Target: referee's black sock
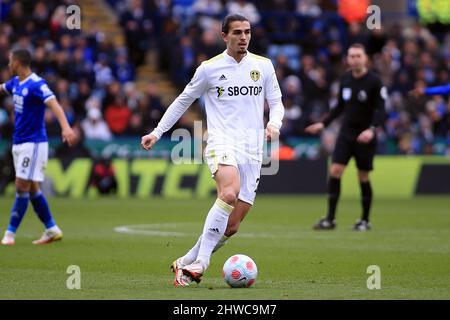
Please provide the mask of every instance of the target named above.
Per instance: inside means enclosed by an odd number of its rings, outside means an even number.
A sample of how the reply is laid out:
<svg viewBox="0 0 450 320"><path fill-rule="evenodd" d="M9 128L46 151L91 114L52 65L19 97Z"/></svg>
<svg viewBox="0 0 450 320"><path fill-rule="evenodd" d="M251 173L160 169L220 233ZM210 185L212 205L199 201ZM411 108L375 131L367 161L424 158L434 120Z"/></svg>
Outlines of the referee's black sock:
<svg viewBox="0 0 450 320"><path fill-rule="evenodd" d="M340 194L340 191L341 179L339 178L330 177L328 183L328 209L327 220L332 221L335 219L336 209Z"/></svg>
<svg viewBox="0 0 450 320"><path fill-rule="evenodd" d="M361 192L361 200L363 212L362 216L362 220L370 221L369 220L369 216L371 207L372 197L372 190L371 186L370 181L365 181L367 182L360 182Z"/></svg>

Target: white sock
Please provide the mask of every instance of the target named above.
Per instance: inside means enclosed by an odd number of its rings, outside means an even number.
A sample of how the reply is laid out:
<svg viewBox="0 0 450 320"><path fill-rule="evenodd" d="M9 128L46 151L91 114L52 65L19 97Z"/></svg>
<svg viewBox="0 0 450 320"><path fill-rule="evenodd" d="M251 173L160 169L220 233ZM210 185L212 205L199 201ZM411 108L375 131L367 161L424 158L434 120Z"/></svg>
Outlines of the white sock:
<svg viewBox="0 0 450 320"><path fill-rule="evenodd" d="M200 235L195 245L182 257L181 258L181 263L185 265L187 265L193 263L197 258L200 247L202 236L203 235ZM224 235L222 237L214 248L212 252L213 253L214 253L227 243L229 237L228 237Z"/></svg>
<svg viewBox="0 0 450 320"><path fill-rule="evenodd" d="M60 233L62 232L60 228L56 225L52 227L45 230L47 231L51 231L56 233Z"/></svg>
<svg viewBox="0 0 450 320"><path fill-rule="evenodd" d="M187 265L193 263L197 258L200 247L202 236L201 234L195 245L182 257L181 258L181 263L185 265ZM214 248L212 252L213 253L214 253L227 243L229 237L228 237L224 235L222 237Z"/></svg>
<svg viewBox="0 0 450 320"><path fill-rule="evenodd" d="M9 236L14 238L15 237L15 233L8 230L6 230L4 236Z"/></svg>
<svg viewBox="0 0 450 320"><path fill-rule="evenodd" d="M209 265L211 253L218 243L224 234L227 226L229 214L231 213L234 208L233 206L229 205L220 199L217 199L207 215L204 226L199 251L197 258L200 261L205 271Z"/></svg>
<svg viewBox="0 0 450 320"><path fill-rule="evenodd" d="M181 259L181 263L185 265L187 265L193 263L197 258L201 242L202 236L200 235L196 243Z"/></svg>

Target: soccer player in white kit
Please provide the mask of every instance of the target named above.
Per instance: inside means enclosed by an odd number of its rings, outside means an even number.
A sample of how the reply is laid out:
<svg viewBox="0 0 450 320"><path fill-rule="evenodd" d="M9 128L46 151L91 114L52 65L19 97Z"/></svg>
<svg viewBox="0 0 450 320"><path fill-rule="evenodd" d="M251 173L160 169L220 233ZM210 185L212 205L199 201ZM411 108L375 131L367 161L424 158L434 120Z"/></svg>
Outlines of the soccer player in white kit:
<svg viewBox="0 0 450 320"><path fill-rule="evenodd" d="M278 138L284 112L280 90L273 65L269 59L251 53L247 50L251 36L251 27L249 22L244 16L237 14L229 14L223 21L221 35L227 47L225 51L212 59L205 61L198 67L192 80L169 107L156 128L149 134L142 137L141 144L144 149L150 150L164 132L168 131L195 100L203 95L205 100L208 134L207 146L205 150L205 158L216 184L218 197L207 215L202 234L192 249L186 254L173 262L172 268L175 273L174 286L187 286L193 281L198 283L209 265L211 254L223 245L229 237L237 232L240 224L252 206L256 193L261 171L264 136L269 140ZM263 118L265 99L270 107L269 121L265 130Z"/></svg>

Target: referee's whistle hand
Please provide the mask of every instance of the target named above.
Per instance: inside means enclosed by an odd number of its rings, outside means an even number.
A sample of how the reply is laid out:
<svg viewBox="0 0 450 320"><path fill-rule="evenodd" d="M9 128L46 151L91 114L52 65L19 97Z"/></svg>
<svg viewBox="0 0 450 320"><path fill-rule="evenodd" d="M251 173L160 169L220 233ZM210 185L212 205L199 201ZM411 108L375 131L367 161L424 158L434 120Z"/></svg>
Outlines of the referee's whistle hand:
<svg viewBox="0 0 450 320"><path fill-rule="evenodd" d="M357 141L360 143L366 144L370 142L374 137L374 131L371 129L367 129L363 131L362 131L357 138Z"/></svg>
<svg viewBox="0 0 450 320"><path fill-rule="evenodd" d="M324 128L324 124L321 122L317 122L319 123L315 123L305 128L305 132L313 135L317 134Z"/></svg>
<svg viewBox="0 0 450 320"><path fill-rule="evenodd" d="M141 138L141 145L143 149L147 150L147 151L151 149L157 141L158 139L154 135L150 134L146 135Z"/></svg>

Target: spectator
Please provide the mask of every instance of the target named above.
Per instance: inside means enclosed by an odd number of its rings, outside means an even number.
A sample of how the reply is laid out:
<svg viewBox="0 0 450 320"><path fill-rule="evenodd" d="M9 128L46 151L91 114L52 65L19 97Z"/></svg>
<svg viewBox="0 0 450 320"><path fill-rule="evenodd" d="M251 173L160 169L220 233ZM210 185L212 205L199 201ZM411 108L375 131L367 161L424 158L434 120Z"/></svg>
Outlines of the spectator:
<svg viewBox="0 0 450 320"><path fill-rule="evenodd" d="M112 83L114 79L112 73L110 66L108 64L107 57L105 56L101 56L98 61L94 66L95 77L96 85L100 87L101 88L103 88Z"/></svg>
<svg viewBox="0 0 450 320"><path fill-rule="evenodd" d="M117 79L120 83L124 84L128 82L133 81L135 77L135 72L133 66L129 63L127 58L126 53L122 52L117 55L115 62L113 66L113 72L115 79Z"/></svg>
<svg viewBox="0 0 450 320"><path fill-rule="evenodd" d="M194 4L192 9L194 13L198 18L200 26L205 30L211 30L215 24L220 23L219 20L220 16L223 12L222 2L218 0L197 0Z"/></svg>
<svg viewBox="0 0 450 320"><path fill-rule="evenodd" d="M81 127L83 131L84 135L87 139L110 141L112 140L112 135L106 123L102 118L100 110L96 108L90 108L87 113L87 118L81 122Z"/></svg>
<svg viewBox="0 0 450 320"><path fill-rule="evenodd" d="M237 13L242 15L246 17L254 28L260 21L260 15L258 11L258 10L254 4L246 0L236 0L234 1L229 1L227 2L226 6L228 13Z"/></svg>
<svg viewBox="0 0 450 320"><path fill-rule="evenodd" d="M99 193L103 195L110 194L115 194L117 191L117 180L116 180L114 167L110 159L103 158L96 161L94 165L93 170L91 177L91 186L95 187L99 192Z"/></svg>
<svg viewBox="0 0 450 320"><path fill-rule="evenodd" d="M286 137L294 135L299 135L302 130L305 126L301 126L300 121L302 113L301 109L298 105L294 104L292 98L287 97L283 99L283 104L285 108L285 111L283 120L283 124L281 128L280 134Z"/></svg>
<svg viewBox="0 0 450 320"><path fill-rule="evenodd" d="M125 97L121 95L118 95L115 100L114 103L106 107L105 112L105 119L108 126L114 135L123 135L128 128L129 123L131 116L131 112L127 104L126 105Z"/></svg>
<svg viewBox="0 0 450 320"><path fill-rule="evenodd" d="M316 0L296 0L296 11L301 14L307 16L314 17L318 17L321 15L322 11Z"/></svg>
<svg viewBox="0 0 450 320"><path fill-rule="evenodd" d="M75 115L78 121L85 118L86 116L86 110L85 106L87 101L91 94L91 89L89 85L89 82L85 79L82 78L78 81L77 86L77 91L74 100L73 104L73 108L75 113Z"/></svg>

